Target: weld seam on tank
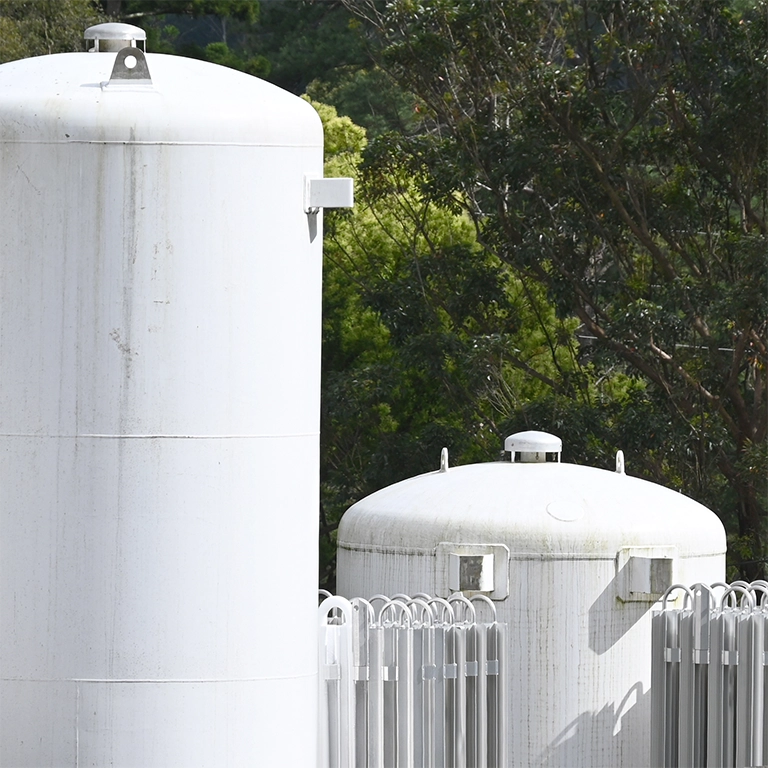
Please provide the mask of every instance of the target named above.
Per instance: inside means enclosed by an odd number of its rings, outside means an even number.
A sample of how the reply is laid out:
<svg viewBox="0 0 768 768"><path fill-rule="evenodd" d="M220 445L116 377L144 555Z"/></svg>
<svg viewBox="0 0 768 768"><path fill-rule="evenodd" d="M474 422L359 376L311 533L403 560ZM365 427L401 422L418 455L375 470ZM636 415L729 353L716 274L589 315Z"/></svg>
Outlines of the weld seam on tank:
<svg viewBox="0 0 768 768"><path fill-rule="evenodd" d="M240 683L287 680L298 680L316 677L317 673L306 673L308 674L238 678L208 678L172 679L141 678L137 679L121 678L112 679L90 678L0 678L4 682L42 683L40 684L54 683L103 684L200 684L223 683Z"/></svg>
<svg viewBox="0 0 768 768"><path fill-rule="evenodd" d="M0 144L33 144L37 146L82 144L83 145L115 145L148 146L216 147L233 148L262 148L289 149L317 149L319 145L311 144L285 144L245 143L219 142L215 143L194 141L188 142L122 140L114 139L93 141L70 138L62 140L32 141L16 140L0 140Z"/></svg>
<svg viewBox="0 0 768 768"><path fill-rule="evenodd" d="M588 553L565 555L561 553L509 552L509 559L515 561L593 561L612 562L616 561L616 555L593 555ZM336 548L351 552L373 553L379 555L391 554L421 556L434 556L435 551L431 549L413 549L386 547L379 545L349 545L343 542L338 542ZM719 550L708 553L699 553L691 555L685 555L686 559L705 558L725 554ZM456 546L469 545L484 545L488 542L481 541L477 542L463 541Z"/></svg>
<svg viewBox="0 0 768 768"><path fill-rule="evenodd" d="M199 439L203 440L234 439L266 439L308 437L317 437L320 432L312 432L308 433L266 434L221 435L204 435L140 434L94 434L60 435L25 433L0 434L0 437L5 437L63 439L158 439Z"/></svg>
<svg viewBox="0 0 768 768"><path fill-rule="evenodd" d="M435 550L431 548L425 549L416 549L401 547L383 547L375 544L367 545L361 545L347 544L344 542L337 542L337 547L349 551L380 554L384 555L389 554L402 554L431 557L435 555Z"/></svg>
<svg viewBox="0 0 768 768"><path fill-rule="evenodd" d="M568 560L615 561L616 555L595 555L587 553L565 554L559 553L509 552L509 559L518 561L541 560L555 560L559 561ZM420 556L434 556L436 550L427 548L417 549L390 547L375 544L363 545L349 544L345 542L337 542L337 548L352 552L374 553L382 555L393 554L398 554ZM486 541L474 541L464 540L460 542L447 542L457 546L472 545L488 545Z"/></svg>

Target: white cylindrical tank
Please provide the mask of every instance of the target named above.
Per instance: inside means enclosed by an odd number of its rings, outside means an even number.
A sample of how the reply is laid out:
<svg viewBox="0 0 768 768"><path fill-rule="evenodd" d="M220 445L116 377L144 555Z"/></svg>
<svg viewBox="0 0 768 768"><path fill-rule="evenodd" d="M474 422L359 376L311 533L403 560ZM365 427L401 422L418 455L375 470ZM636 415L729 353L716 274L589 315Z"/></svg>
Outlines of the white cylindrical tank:
<svg viewBox="0 0 768 768"><path fill-rule="evenodd" d="M343 516L338 534L337 591L346 597L421 592L445 597L456 591L487 595L496 601L497 616L508 624L509 765L578 768L648 766L650 757L651 611L661 595L672 583L712 582L724 579L725 534L719 519L706 508L681 494L624 474L623 457L617 454L617 472L560 463L561 440L542 432L527 432L509 437L505 445L513 461L448 468L444 456L443 469L394 484L358 502Z"/></svg>
<svg viewBox="0 0 768 768"><path fill-rule="evenodd" d="M317 534L321 303L321 239L316 213L306 214L308 177L322 177L323 138L320 120L308 103L256 78L204 62L122 49L135 35L96 28L90 36L99 52L51 55L0 66L0 693L0 766L306 766L315 762Z"/></svg>

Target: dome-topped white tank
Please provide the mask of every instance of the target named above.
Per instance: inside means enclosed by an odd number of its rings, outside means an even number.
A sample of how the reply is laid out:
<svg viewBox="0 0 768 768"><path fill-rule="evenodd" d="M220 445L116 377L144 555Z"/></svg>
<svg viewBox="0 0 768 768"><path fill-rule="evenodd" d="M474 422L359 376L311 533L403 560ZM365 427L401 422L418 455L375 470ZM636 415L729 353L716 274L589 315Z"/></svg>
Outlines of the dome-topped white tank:
<svg viewBox="0 0 768 768"><path fill-rule="evenodd" d="M509 623L510 738L507 757L513 766L647 766L650 735L650 620L652 606L671 583L711 583L724 578L725 533L719 519L701 504L661 486L625 475L621 453L614 472L560 462L560 439L545 433L527 431L506 439L511 461L448 468L444 456L443 469L394 484L358 502L343 516L338 533L337 591L345 597L424 592L444 597L456 591L483 593L496 600L498 618Z"/></svg>
<svg viewBox="0 0 768 768"><path fill-rule="evenodd" d="M323 134L319 117L308 103L259 79L209 63L140 51L141 29L109 24L87 30L93 52L45 56L0 65L0 703L0 764L18 766L107 766L311 765L315 759L317 667L316 612L322 237L317 209L323 205Z"/></svg>

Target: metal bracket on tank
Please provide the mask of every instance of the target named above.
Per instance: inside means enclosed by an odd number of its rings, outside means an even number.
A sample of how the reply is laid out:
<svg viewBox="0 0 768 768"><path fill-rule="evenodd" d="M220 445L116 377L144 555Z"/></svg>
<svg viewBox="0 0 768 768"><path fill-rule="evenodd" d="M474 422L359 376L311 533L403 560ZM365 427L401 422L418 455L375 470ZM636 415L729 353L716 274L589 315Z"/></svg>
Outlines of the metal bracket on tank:
<svg viewBox="0 0 768 768"><path fill-rule="evenodd" d="M488 544L440 542L435 550L436 585L435 592L438 597L448 597L456 592L485 593L492 600L503 600L508 597L510 588L509 566L510 556L509 548L503 544Z"/></svg>
<svg viewBox="0 0 768 768"><path fill-rule="evenodd" d="M623 602L656 602L677 579L678 549L673 545L661 546L631 546L620 549L616 557L617 578L617 596Z"/></svg>
<svg viewBox="0 0 768 768"><path fill-rule="evenodd" d="M144 53L136 47L128 46L118 51L108 85L115 83L152 84L148 66Z"/></svg>
<svg viewBox="0 0 768 768"><path fill-rule="evenodd" d="M341 178L316 178L309 176L305 176L304 183L304 212L311 215L317 214L321 208L345 208L354 206L354 198L353 179L345 177Z"/></svg>

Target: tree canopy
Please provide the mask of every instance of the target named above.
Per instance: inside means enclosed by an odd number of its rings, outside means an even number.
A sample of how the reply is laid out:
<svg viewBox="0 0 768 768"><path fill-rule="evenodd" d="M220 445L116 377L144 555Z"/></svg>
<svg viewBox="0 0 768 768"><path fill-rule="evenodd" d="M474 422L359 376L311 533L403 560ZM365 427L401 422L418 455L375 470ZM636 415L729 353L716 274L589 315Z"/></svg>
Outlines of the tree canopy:
<svg viewBox="0 0 768 768"><path fill-rule="evenodd" d="M605 0L599 4L574 0L395 1L348 0L347 5L368 23L379 64L426 106L418 132L386 136L369 153L371 172L390 154L406 159L426 196L472 217L481 243L528 286L541 286L561 318L577 317L580 360L590 360L595 378L622 372L641 385L626 401L620 420L646 455L645 464L657 478L677 486L717 510L729 528L734 561L746 576L765 573L768 287L766 280L766 215L768 211L767 91L768 9L763 1L736 8L724 0Z"/></svg>
<svg viewBox="0 0 768 768"><path fill-rule="evenodd" d="M496 257L478 244L473 224L466 212L449 210L424 196L406 167L393 159L371 179L363 173L362 156L368 143L364 130L332 107L315 103L324 123L326 140L326 175L352 175L358 180L355 210L326 214L321 451L322 543L325 585L332 586L335 527L347 507L368 493L396 481L438 467L442 447L450 446L452 463L460 463L497 457L512 414L537 406L544 409L562 377L582 375L571 339L577 323L571 318L559 319L539 288L524 286Z"/></svg>
<svg viewBox="0 0 768 768"><path fill-rule="evenodd" d="M392 127L403 129L412 123L413 99L376 67L367 48L360 23L338 0L145 0L102 0L101 6L110 18L138 25L147 30L147 49L151 52L173 53L206 60L264 78L298 95L306 93L319 102L332 104L374 135Z"/></svg>
<svg viewBox="0 0 768 768"><path fill-rule="evenodd" d="M189 15L196 18L204 16L216 16L220 18L234 18L254 24L259 17L260 0L101 0L105 12L111 16L120 17L129 17L135 21L143 21L151 18L168 14L177 15Z"/></svg>
<svg viewBox="0 0 768 768"><path fill-rule="evenodd" d="M86 28L105 19L91 0L21 0L0 0L0 63L38 55L83 50L83 33Z"/></svg>

